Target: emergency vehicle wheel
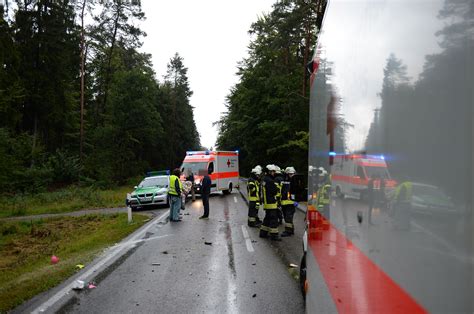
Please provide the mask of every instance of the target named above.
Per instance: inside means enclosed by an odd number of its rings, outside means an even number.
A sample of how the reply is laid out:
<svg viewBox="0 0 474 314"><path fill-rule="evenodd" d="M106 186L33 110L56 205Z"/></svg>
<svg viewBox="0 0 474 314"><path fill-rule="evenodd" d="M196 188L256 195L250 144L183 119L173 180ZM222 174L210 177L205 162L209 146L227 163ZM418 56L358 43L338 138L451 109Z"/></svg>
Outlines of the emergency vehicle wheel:
<svg viewBox="0 0 474 314"><path fill-rule="evenodd" d="M300 270L299 279L300 289L302 293L304 298L306 297L306 253L304 253L300 265Z"/></svg>
<svg viewBox="0 0 474 314"><path fill-rule="evenodd" d="M341 191L340 187L338 185L336 188L336 196L341 199L344 199L344 195Z"/></svg>
<svg viewBox="0 0 474 314"><path fill-rule="evenodd" d="M223 193L226 195L232 193L232 183L229 183L229 187L228 190L223 190Z"/></svg>

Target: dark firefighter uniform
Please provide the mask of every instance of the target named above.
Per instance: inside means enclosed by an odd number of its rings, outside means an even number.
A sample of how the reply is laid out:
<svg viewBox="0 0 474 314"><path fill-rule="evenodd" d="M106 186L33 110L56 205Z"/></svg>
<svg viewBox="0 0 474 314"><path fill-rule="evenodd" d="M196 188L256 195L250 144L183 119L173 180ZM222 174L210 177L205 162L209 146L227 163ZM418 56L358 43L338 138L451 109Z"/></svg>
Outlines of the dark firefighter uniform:
<svg viewBox="0 0 474 314"><path fill-rule="evenodd" d="M280 241L278 226L278 211L277 196L279 191L276 183L273 176L267 173L263 179L262 186L263 200L265 215L262 225L260 227L260 237L265 238L269 235L271 239L276 241Z"/></svg>
<svg viewBox="0 0 474 314"><path fill-rule="evenodd" d="M290 236L294 234L294 228L293 219L295 212L295 203L292 199L291 194L291 179L287 174L284 179L281 183L281 205L284 219L285 223L285 230L282 234L282 236Z"/></svg>
<svg viewBox="0 0 474 314"><path fill-rule="evenodd" d="M277 195L276 195L278 211L277 210L278 218L278 224L281 225L283 220L282 206L281 201L281 195L282 183L284 179L283 175L280 173L276 173L275 177L274 179L278 189Z"/></svg>
<svg viewBox="0 0 474 314"><path fill-rule="evenodd" d="M258 227L262 224L258 217L258 211L260 204L260 184L258 180L256 174L252 173L248 181L247 186L247 192L249 204L248 203L249 208L248 213L248 227Z"/></svg>

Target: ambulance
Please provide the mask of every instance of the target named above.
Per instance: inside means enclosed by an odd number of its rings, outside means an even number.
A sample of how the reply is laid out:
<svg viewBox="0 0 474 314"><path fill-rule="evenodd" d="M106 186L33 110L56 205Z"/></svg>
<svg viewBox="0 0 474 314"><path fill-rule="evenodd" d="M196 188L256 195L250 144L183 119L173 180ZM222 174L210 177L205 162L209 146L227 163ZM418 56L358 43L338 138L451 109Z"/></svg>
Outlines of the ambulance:
<svg viewBox="0 0 474 314"><path fill-rule="evenodd" d="M221 191L225 194L230 194L234 188L239 188L239 151L188 151L181 167L182 176L181 179L184 180L192 171L195 182L195 192L200 193L202 180L205 174L210 173L210 177L212 182L211 189L211 193L214 192Z"/></svg>
<svg viewBox="0 0 474 314"><path fill-rule="evenodd" d="M394 189L396 185L396 181L391 179L384 156L380 155L343 154L334 156L334 162L331 169L332 189L338 197L342 198L347 197L351 198L366 199L368 190L369 182L372 179L374 183L374 190L380 190L381 186L384 187L384 192L388 193Z"/></svg>

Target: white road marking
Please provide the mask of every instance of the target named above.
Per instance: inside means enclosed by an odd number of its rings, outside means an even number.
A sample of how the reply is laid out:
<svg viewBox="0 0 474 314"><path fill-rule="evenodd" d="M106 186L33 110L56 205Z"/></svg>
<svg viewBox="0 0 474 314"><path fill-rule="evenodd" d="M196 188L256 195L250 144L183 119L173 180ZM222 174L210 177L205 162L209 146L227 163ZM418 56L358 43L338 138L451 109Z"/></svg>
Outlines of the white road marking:
<svg viewBox="0 0 474 314"><path fill-rule="evenodd" d="M237 203L238 201L236 196L234 196L234 202Z"/></svg>
<svg viewBox="0 0 474 314"><path fill-rule="evenodd" d="M441 237L432 232L418 224L410 220L411 225L419 230L435 239L437 243L438 243L445 248L447 252L440 251L433 248L424 248L433 252L437 252L446 256L450 256L456 259L461 262L470 264L474 264L474 258L465 255L459 252L452 247L454 246Z"/></svg>
<svg viewBox="0 0 474 314"><path fill-rule="evenodd" d="M250 252L254 252L254 249L252 245L251 239L247 230L246 226L244 225L241 226L243 234L246 244L247 250Z"/></svg>
<svg viewBox="0 0 474 314"><path fill-rule="evenodd" d="M87 282L87 278L90 276L114 257L124 249L130 246L134 246L136 243L147 239L143 239L137 240L140 238L152 227L158 222L165 219L169 216L169 211L154 219L142 230L126 242L121 244L116 245L109 250L107 252L98 263L94 265L75 280L81 280ZM35 314L38 313L42 313L52 306L67 294L69 293L75 284L75 282L73 282L68 285L59 291L53 296L31 312Z"/></svg>

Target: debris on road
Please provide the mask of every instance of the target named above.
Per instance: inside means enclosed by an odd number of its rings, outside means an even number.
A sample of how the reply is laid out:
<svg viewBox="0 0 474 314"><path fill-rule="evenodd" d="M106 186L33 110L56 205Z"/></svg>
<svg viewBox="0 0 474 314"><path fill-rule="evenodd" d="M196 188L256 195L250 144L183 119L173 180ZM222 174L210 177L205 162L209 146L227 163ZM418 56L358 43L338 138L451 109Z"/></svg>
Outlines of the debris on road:
<svg viewBox="0 0 474 314"><path fill-rule="evenodd" d="M168 254L168 251L163 251L162 254Z"/></svg>
<svg viewBox="0 0 474 314"><path fill-rule="evenodd" d="M53 255L51 257L51 264L57 264L59 262L59 258L57 256Z"/></svg>
<svg viewBox="0 0 474 314"><path fill-rule="evenodd" d="M289 265L290 268L297 268L299 267L295 264L291 263Z"/></svg>
<svg viewBox="0 0 474 314"><path fill-rule="evenodd" d="M77 264L75 267L79 269L79 270L84 268L85 266L82 264Z"/></svg>
<svg viewBox="0 0 474 314"><path fill-rule="evenodd" d="M252 296L254 299L257 295L258 294L253 294Z"/></svg>
<svg viewBox="0 0 474 314"><path fill-rule="evenodd" d="M74 283L74 285L72 287L73 290L82 290L84 288L85 284L85 282L81 280L76 280Z"/></svg>
<svg viewBox="0 0 474 314"><path fill-rule="evenodd" d="M205 241L204 244L207 245L212 245L212 242L209 242Z"/></svg>
<svg viewBox="0 0 474 314"><path fill-rule="evenodd" d="M255 264L257 263L252 263L253 266L257 265Z"/></svg>
<svg viewBox="0 0 474 314"><path fill-rule="evenodd" d="M159 266L162 264L158 263L153 263L150 265L155 266Z"/></svg>
<svg viewBox="0 0 474 314"><path fill-rule="evenodd" d="M93 282L89 282L88 287L88 289L93 289L97 287L97 285Z"/></svg>

